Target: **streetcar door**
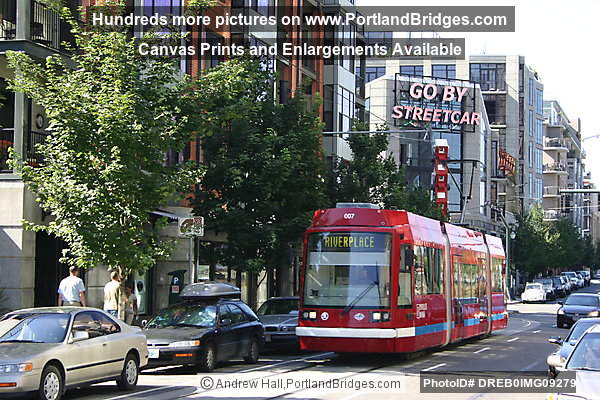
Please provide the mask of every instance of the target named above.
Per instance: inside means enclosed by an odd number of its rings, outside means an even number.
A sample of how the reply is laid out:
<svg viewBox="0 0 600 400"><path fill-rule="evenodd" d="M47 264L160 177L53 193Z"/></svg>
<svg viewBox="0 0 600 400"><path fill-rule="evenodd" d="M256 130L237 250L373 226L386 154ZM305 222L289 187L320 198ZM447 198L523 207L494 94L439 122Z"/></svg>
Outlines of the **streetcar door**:
<svg viewBox="0 0 600 400"><path fill-rule="evenodd" d="M454 327L452 336L453 340L457 340L465 336L465 331L464 327L465 321L464 305L462 300L463 294L463 285L462 276L463 272L461 263L455 259L461 257L457 255L453 255L454 259L453 266L453 271L452 306Z"/></svg>

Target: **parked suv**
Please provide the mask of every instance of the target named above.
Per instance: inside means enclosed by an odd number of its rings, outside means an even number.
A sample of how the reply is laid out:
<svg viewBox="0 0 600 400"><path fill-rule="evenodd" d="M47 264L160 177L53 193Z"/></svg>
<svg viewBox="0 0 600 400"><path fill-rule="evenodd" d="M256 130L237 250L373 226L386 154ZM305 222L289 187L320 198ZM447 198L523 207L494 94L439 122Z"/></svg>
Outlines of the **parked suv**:
<svg viewBox="0 0 600 400"><path fill-rule="evenodd" d="M568 293L568 287L564 278L560 276L553 276L548 279L552 279L553 283L556 288L555 293L557 298L558 297L563 297L567 295Z"/></svg>
<svg viewBox="0 0 600 400"><path fill-rule="evenodd" d="M168 365L194 365L207 372L212 371L219 362L242 358L248 363L256 363L264 341L264 328L255 313L243 302L239 300L240 290L236 287L223 283L207 282L187 285L181 292L182 303L176 304L160 311L146 324L143 333L147 336L150 367Z"/></svg>

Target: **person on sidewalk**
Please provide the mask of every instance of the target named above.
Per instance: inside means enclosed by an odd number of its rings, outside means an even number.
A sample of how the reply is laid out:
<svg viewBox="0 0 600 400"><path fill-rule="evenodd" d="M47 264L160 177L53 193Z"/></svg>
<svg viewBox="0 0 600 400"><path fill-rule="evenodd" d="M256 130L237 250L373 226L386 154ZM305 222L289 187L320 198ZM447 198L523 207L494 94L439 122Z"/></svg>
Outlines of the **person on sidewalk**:
<svg viewBox="0 0 600 400"><path fill-rule="evenodd" d="M132 286L125 286L125 294L124 298L125 306L125 322L129 325L131 325L135 319L137 315L138 310L137 309L137 297L134 292Z"/></svg>
<svg viewBox="0 0 600 400"><path fill-rule="evenodd" d="M115 318L119 317L118 311L119 309L119 304L121 297L121 288L120 275L118 270L113 270L110 275L111 279L104 287L104 310Z"/></svg>
<svg viewBox="0 0 600 400"><path fill-rule="evenodd" d="M58 306L81 306L86 307L85 286L82 280L79 276L79 267L71 266L69 270L70 271L70 275L62 280L59 285L58 292Z"/></svg>

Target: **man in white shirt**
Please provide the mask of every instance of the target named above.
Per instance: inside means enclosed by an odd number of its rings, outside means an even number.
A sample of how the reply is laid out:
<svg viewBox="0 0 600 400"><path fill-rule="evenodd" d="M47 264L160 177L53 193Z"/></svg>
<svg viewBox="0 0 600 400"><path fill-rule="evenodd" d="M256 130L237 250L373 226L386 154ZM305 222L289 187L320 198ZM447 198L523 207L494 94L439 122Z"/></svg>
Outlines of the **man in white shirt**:
<svg viewBox="0 0 600 400"><path fill-rule="evenodd" d="M106 284L104 288L104 310L116 318L120 317L119 316L119 304L121 300L121 287L120 276L119 271L113 270L111 273L111 281Z"/></svg>
<svg viewBox="0 0 600 400"><path fill-rule="evenodd" d="M81 278L79 278L79 268L72 266L70 268L70 275L62 280L59 285L58 292L58 306L86 306L85 290L86 290L83 282Z"/></svg>

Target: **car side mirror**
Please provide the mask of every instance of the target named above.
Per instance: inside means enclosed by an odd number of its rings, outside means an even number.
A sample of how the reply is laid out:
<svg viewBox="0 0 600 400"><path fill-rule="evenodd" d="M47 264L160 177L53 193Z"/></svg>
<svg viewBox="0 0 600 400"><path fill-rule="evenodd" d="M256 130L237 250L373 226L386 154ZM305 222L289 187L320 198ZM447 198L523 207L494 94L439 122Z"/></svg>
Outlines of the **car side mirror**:
<svg viewBox="0 0 600 400"><path fill-rule="evenodd" d="M73 331L72 332L71 339L68 343L73 343L89 339L90 337L88 331L75 330Z"/></svg>
<svg viewBox="0 0 600 400"><path fill-rule="evenodd" d="M548 340L549 343L552 343L558 345L562 345L563 341L561 338L562 337L550 337Z"/></svg>
<svg viewBox="0 0 600 400"><path fill-rule="evenodd" d="M145 320L145 319L141 321L141 326L145 328L148 322L148 320Z"/></svg>
<svg viewBox="0 0 600 400"><path fill-rule="evenodd" d="M223 319L220 321L220 325L223 326L227 326L231 325L232 322L231 319Z"/></svg>

